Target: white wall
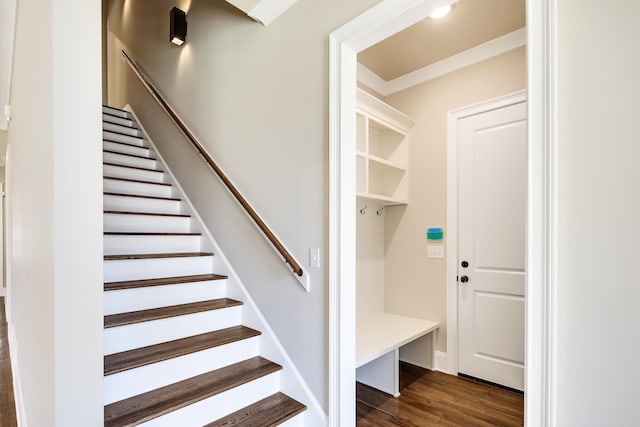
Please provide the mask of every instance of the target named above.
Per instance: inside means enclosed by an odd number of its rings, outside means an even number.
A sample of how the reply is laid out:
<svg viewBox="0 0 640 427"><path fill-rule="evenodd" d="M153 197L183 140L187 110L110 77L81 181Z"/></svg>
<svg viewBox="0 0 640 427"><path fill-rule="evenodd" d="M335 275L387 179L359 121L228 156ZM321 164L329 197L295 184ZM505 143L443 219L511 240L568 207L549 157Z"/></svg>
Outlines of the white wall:
<svg viewBox="0 0 640 427"><path fill-rule="evenodd" d="M356 205L356 316L363 317L384 311L385 275L385 213L388 208L384 209L381 215L377 215L377 211L382 208L382 204L375 203L371 201L358 199ZM359 211L366 208L364 215Z"/></svg>
<svg viewBox="0 0 640 427"><path fill-rule="evenodd" d="M447 314L446 291L446 259L427 259L427 245L445 245L445 241L427 241L426 230L430 227L443 227L446 236L447 200L446 166L447 162L447 113L452 110L521 90L526 88L525 51L523 47L486 60L384 98L387 103L413 118L416 122L409 132L409 202L407 206L391 207L386 210L385 245L386 252L385 269L385 311L440 322L441 327L438 333L437 351L446 351L446 320ZM422 351L424 358L414 355L413 359L427 366L431 363L428 351ZM415 347L425 346L431 338L427 337Z"/></svg>
<svg viewBox="0 0 640 427"><path fill-rule="evenodd" d="M636 124L640 115L640 57L638 53L640 2L616 0L605 3L593 0L559 0L558 103L558 248L557 425L565 427L594 426L634 426L638 424L637 405L637 390L640 373L638 354L640 350L640 322L638 272L638 243L640 239L640 201L638 188L640 181L640 141Z"/></svg>
<svg viewBox="0 0 640 427"><path fill-rule="evenodd" d="M116 106L131 104L228 257L319 401L327 408L328 358L328 289L327 284L328 206L328 34L377 1L371 0L354 2L302 0L266 28L224 2L149 0L132 1L112 0L109 9L109 102ZM260 214L311 275L311 293L305 293L252 224L144 92L119 57L116 38L122 41L133 58L139 61L171 103ZM175 5L187 11L188 28L187 43L180 49L168 43L169 11ZM308 250L312 247L321 248L321 270L308 270Z"/></svg>
<svg viewBox="0 0 640 427"><path fill-rule="evenodd" d="M12 69L14 38L15 26L16 0L3 0L0 4L0 129L7 130L7 123L4 111L4 107L9 104Z"/></svg>
<svg viewBox="0 0 640 427"><path fill-rule="evenodd" d="M13 252L8 254L13 272L9 299L11 348L15 379L19 385L18 400L24 410L23 426L94 426L102 424L102 225L100 107L100 2L21 0L18 6L15 65L11 90L12 117L8 137L12 152L11 162L12 230Z"/></svg>

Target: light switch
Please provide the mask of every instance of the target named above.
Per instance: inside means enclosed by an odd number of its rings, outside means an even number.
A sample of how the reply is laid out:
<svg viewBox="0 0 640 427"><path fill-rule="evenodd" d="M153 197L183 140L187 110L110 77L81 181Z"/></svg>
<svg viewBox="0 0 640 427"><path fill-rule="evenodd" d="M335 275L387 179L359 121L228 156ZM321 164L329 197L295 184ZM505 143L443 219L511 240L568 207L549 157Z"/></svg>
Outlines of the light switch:
<svg viewBox="0 0 640 427"><path fill-rule="evenodd" d="M320 255L319 248L310 248L309 251L309 267L312 268L320 268Z"/></svg>
<svg viewBox="0 0 640 427"><path fill-rule="evenodd" d="M428 252L427 254L428 258L436 258L443 259L444 257L444 250L443 246L437 245L429 245L428 248Z"/></svg>

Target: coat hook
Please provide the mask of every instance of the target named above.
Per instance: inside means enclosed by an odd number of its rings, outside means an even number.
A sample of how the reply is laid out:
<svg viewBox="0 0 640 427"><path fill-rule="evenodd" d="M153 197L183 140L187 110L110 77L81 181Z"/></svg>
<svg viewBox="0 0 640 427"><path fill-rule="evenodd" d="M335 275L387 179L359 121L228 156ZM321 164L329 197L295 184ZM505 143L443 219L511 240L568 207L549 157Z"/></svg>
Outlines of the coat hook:
<svg viewBox="0 0 640 427"><path fill-rule="evenodd" d="M379 216L381 216L384 210L384 207L381 207L380 209L376 211L376 214Z"/></svg>
<svg viewBox="0 0 640 427"><path fill-rule="evenodd" d="M366 204L364 208L360 209L360 213L363 214L365 214L368 207Z"/></svg>

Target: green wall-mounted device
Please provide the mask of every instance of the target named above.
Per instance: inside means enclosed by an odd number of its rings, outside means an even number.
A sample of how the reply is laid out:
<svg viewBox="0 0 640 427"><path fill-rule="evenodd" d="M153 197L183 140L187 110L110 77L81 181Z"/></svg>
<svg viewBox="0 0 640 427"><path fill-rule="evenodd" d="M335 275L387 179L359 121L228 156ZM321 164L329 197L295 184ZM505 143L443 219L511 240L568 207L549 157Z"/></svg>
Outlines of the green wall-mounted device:
<svg viewBox="0 0 640 427"><path fill-rule="evenodd" d="M443 236L443 229L441 228L428 228L426 233L428 241L429 240L442 240Z"/></svg>

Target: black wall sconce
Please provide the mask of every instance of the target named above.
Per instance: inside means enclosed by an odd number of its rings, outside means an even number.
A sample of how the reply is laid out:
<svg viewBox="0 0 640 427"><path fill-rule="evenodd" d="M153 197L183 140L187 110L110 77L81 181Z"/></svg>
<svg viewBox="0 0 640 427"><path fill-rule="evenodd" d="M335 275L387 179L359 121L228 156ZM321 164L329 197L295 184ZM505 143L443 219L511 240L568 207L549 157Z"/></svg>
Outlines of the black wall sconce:
<svg viewBox="0 0 640 427"><path fill-rule="evenodd" d="M180 46L186 41L187 28L186 13L176 7L172 7L170 14L170 42Z"/></svg>

